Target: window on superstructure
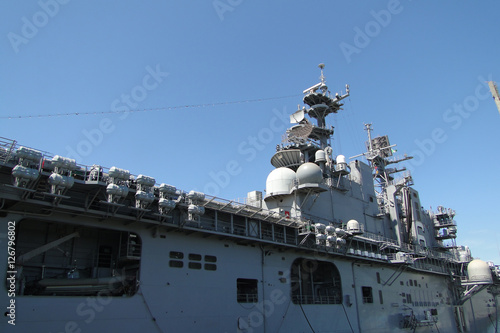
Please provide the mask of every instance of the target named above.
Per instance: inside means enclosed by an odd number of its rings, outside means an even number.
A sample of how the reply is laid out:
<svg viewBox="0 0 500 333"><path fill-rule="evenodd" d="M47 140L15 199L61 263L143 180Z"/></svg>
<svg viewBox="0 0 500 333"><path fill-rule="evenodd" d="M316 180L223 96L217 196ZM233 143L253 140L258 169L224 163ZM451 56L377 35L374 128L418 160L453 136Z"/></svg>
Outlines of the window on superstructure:
<svg viewBox="0 0 500 333"><path fill-rule="evenodd" d="M237 281L237 303L258 303L258 280L254 279L238 278Z"/></svg>
<svg viewBox="0 0 500 333"><path fill-rule="evenodd" d="M363 303L373 303L372 287L364 286L362 288L362 299Z"/></svg>
<svg viewBox="0 0 500 333"><path fill-rule="evenodd" d="M202 264L198 262L189 262L188 267L191 269L200 269L202 268Z"/></svg>
<svg viewBox="0 0 500 333"><path fill-rule="evenodd" d="M191 261L188 263L188 267L191 269L200 269L202 268L202 264L198 261L201 261L202 257L200 254L195 254L191 253L188 255L188 259Z"/></svg>
<svg viewBox="0 0 500 333"><path fill-rule="evenodd" d="M172 251L169 253L169 257L172 259L182 259L184 258L184 254L182 252ZM183 266L183 261L181 260L170 260L169 263L169 267L182 268Z"/></svg>
<svg viewBox="0 0 500 333"><path fill-rule="evenodd" d="M303 258L298 258L292 263L291 272L291 290L292 300L294 304L342 304L342 293L340 273L337 268L333 263Z"/></svg>
<svg viewBox="0 0 500 333"><path fill-rule="evenodd" d="M182 268L183 266L183 261L174 260L170 260L169 263L169 267Z"/></svg>
<svg viewBox="0 0 500 333"><path fill-rule="evenodd" d="M213 271L217 270L217 266L215 264L211 264L207 263L204 266L205 270L212 271Z"/></svg>
<svg viewBox="0 0 500 333"><path fill-rule="evenodd" d="M201 261L202 256L199 254L194 254L190 253L188 257L190 259L188 260Z"/></svg>
<svg viewBox="0 0 500 333"><path fill-rule="evenodd" d="M419 235L424 235L424 233L425 233L423 228L422 226L418 226L417 229L418 236Z"/></svg>
<svg viewBox="0 0 500 333"><path fill-rule="evenodd" d="M215 256L209 255L205 255L205 262L209 262L213 263L217 262L217 257Z"/></svg>
<svg viewBox="0 0 500 333"><path fill-rule="evenodd" d="M171 251L170 254L170 258L177 259L182 259L184 258L184 254L181 252Z"/></svg>
<svg viewBox="0 0 500 333"><path fill-rule="evenodd" d="M217 257L212 255L205 255L204 259L205 259L204 269L210 271L215 271L217 268L216 261L217 263Z"/></svg>

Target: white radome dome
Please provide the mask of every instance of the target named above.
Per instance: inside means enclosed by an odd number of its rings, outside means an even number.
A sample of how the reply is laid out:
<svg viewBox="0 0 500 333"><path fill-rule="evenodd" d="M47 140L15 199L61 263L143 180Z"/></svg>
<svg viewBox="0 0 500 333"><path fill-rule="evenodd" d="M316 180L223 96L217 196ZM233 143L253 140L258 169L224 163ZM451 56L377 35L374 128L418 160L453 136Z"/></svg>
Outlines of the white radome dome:
<svg viewBox="0 0 500 333"><path fill-rule="evenodd" d="M492 275L488 263L482 260L478 259L474 259L469 263L467 267L468 277L469 281L475 282L492 283Z"/></svg>
<svg viewBox="0 0 500 333"><path fill-rule="evenodd" d="M323 178L321 168L317 165L314 163L308 162L308 163L301 164L297 170L297 177L299 184L314 183L321 183Z"/></svg>
<svg viewBox="0 0 500 333"><path fill-rule="evenodd" d="M296 178L296 173L292 170L288 168L284 167L280 167L273 170L268 176L266 182L266 192L268 196L275 195L289 194L294 182Z"/></svg>

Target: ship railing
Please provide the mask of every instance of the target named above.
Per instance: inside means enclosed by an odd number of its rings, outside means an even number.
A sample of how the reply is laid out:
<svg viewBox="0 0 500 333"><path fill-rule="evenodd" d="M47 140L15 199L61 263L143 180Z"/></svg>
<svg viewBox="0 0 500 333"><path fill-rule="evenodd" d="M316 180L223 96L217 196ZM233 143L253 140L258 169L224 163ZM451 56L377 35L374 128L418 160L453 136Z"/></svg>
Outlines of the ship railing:
<svg viewBox="0 0 500 333"><path fill-rule="evenodd" d="M434 226L437 227L442 227L457 226L456 222L452 218L444 219L436 219L438 218L434 219Z"/></svg>
<svg viewBox="0 0 500 333"><path fill-rule="evenodd" d="M327 226L343 227L346 225L339 219L330 219L319 216L314 215L308 212L307 214L304 214L304 217L309 220L309 223L312 224L321 223Z"/></svg>
<svg viewBox="0 0 500 333"><path fill-rule="evenodd" d="M312 296L314 295L293 295L292 297L292 301L297 304L341 304L342 300L340 296L334 296L318 295Z"/></svg>
<svg viewBox="0 0 500 333"><path fill-rule="evenodd" d="M207 195L205 201L204 206L231 213L236 213L245 216L285 225L298 225L302 224L301 219L296 217L284 216L277 212L271 211L246 204ZM108 181L108 176L110 168L97 165L90 166L76 163L77 168L71 173L76 181L90 182L94 183L98 182L105 183ZM20 146L16 141L6 138L0 137L0 161L6 162L11 159L15 158L15 152ZM44 161L45 169L49 170L50 166L50 162L54 156L50 153L36 149L41 153ZM137 179L137 175L131 175L128 183L132 190L134 185L133 179Z"/></svg>
<svg viewBox="0 0 500 333"><path fill-rule="evenodd" d="M284 225L302 225L304 222L299 218L283 215L277 212L234 201L208 195L206 195L203 206L221 211L262 220Z"/></svg>
<svg viewBox="0 0 500 333"><path fill-rule="evenodd" d="M425 258L434 259L444 261L459 261L459 257L457 253L453 252L452 253L448 252L444 252L436 251L424 246L415 244L402 243L399 247L403 252L409 253L414 255L418 257ZM398 246L396 241L392 240L394 245Z"/></svg>
<svg viewBox="0 0 500 333"><path fill-rule="evenodd" d="M442 264L438 264L427 261L419 260L415 260L413 264L414 267L418 269L434 272L445 273L449 273L449 269L446 265Z"/></svg>
<svg viewBox="0 0 500 333"><path fill-rule="evenodd" d="M16 160L16 153L17 149L23 145L20 145L14 140L2 137L0 137L0 162L6 163L12 160ZM37 149L25 146L24 147L28 148L33 149L41 153L43 158L53 158L54 156L48 152Z"/></svg>
<svg viewBox="0 0 500 333"><path fill-rule="evenodd" d="M401 173L400 177L393 179L395 180L389 181L390 186L391 185L401 183L403 183L410 186L413 185L413 181L412 179L411 172L408 170Z"/></svg>
<svg viewBox="0 0 500 333"><path fill-rule="evenodd" d="M395 246L399 247L397 240L389 238L376 234L368 232L365 231L362 235L356 236L358 238L368 238L375 241L382 243L384 243Z"/></svg>
<svg viewBox="0 0 500 333"><path fill-rule="evenodd" d="M214 219L210 217L200 216L198 227L205 230L215 231L219 233L231 234L234 235L259 239L280 243L284 243L292 245L296 245L296 239L295 234L286 233L282 228L269 228L258 224L257 220L250 220L244 223L233 221L224 220L220 218Z"/></svg>
<svg viewBox="0 0 500 333"><path fill-rule="evenodd" d="M258 301L258 294L240 293L238 293L237 296L237 302L242 303L257 303Z"/></svg>
<svg viewBox="0 0 500 333"><path fill-rule="evenodd" d="M462 284L466 284L470 282L468 278L468 276L460 276L459 279L460 277L460 281Z"/></svg>
<svg viewBox="0 0 500 333"><path fill-rule="evenodd" d="M40 166L40 170L45 169L49 170L50 166L50 161L55 157L52 153L37 149L27 146L18 144L17 141L6 138L0 137L0 162L6 163L12 159L15 163L17 159L16 154L17 149L23 146L37 151L42 154L42 158ZM91 172L95 166L89 166L82 164L76 163L77 168L73 171L73 175L76 179L85 181L89 180ZM110 168L101 167L101 176L104 176Z"/></svg>
<svg viewBox="0 0 500 333"><path fill-rule="evenodd" d="M442 252L437 251L428 249L430 250L428 250L430 258L437 259L451 261L458 261L458 256L456 253Z"/></svg>
<svg viewBox="0 0 500 333"><path fill-rule="evenodd" d="M13 155L14 157L14 149L16 146L17 142L14 140L9 139L1 137L0 138L0 161L4 163L8 161Z"/></svg>

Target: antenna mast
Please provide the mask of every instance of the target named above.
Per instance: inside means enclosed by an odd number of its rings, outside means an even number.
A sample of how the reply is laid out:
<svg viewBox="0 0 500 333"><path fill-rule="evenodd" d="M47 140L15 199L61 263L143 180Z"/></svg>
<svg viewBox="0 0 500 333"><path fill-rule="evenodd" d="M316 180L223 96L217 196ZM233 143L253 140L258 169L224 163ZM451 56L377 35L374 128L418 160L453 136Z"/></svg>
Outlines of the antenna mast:
<svg viewBox="0 0 500 333"><path fill-rule="evenodd" d="M490 88L491 93L495 101L498 110L500 113L500 99L498 89L496 84L492 81L488 81L488 84Z"/></svg>

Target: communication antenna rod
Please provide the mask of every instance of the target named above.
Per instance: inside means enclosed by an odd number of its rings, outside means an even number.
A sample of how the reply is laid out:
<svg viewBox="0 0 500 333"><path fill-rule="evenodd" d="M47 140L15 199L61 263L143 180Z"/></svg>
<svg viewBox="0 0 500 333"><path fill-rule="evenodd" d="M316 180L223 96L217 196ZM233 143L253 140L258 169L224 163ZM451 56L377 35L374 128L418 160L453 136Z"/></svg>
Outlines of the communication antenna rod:
<svg viewBox="0 0 500 333"><path fill-rule="evenodd" d="M321 69L321 74L320 79L322 84L325 84L325 77L323 73L323 69L325 68L325 64L321 63L317 66Z"/></svg>

